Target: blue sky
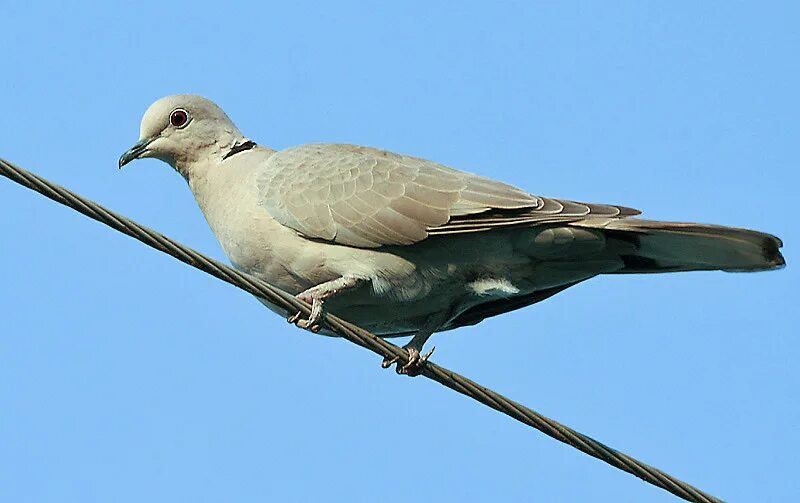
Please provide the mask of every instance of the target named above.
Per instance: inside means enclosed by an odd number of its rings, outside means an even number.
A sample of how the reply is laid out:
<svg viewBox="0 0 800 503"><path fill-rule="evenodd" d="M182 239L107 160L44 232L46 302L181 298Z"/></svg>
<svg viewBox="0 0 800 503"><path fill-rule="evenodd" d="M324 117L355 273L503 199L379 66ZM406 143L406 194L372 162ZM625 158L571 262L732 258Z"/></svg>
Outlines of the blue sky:
<svg viewBox="0 0 800 503"><path fill-rule="evenodd" d="M762 275L707 273L596 278L536 306L434 338L436 361L718 496L737 501L784 501L798 498L798 377L797 241L799 34L797 2L459 2L338 2L336 6L300 2L180 3L142 2L126 6L29 2L3 5L0 154L219 259L225 259L181 178L157 160L140 161L119 173L115 161L137 138L141 114L154 99L177 92L201 93L220 103L249 137L276 148L317 141L362 143L417 155L507 181L539 194L637 207L649 218L710 222L766 230L784 238L787 269ZM347 343L293 329L246 294L0 178L0 500L20 502L111 501L373 501L379 498L522 501L672 501L672 496L426 380L403 378L379 369L380 358Z"/></svg>

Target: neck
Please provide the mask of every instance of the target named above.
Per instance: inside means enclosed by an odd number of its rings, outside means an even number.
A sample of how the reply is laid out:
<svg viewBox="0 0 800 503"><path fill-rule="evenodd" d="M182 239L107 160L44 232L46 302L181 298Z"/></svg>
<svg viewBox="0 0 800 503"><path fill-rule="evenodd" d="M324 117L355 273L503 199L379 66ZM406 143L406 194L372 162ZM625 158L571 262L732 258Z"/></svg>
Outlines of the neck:
<svg viewBox="0 0 800 503"><path fill-rule="evenodd" d="M180 154L171 159L170 164L188 181L192 178L205 176L204 169L211 164L221 163L233 150L249 141L237 130L218 132L212 137L199 136L193 139L192 144L183 149Z"/></svg>
<svg viewBox="0 0 800 503"><path fill-rule="evenodd" d="M240 180L247 177L260 167L260 162L248 162L247 158L255 149L267 155L273 151L266 147L256 145L253 141L241 137L240 141L225 148L216 150L191 163L183 165L178 163L176 169L186 180L198 203L203 208L212 203L211 198L220 197L230 189L235 180Z"/></svg>
<svg viewBox="0 0 800 503"><path fill-rule="evenodd" d="M257 144L251 140L245 138L243 141L235 143L228 152L223 155L222 159L224 160L232 156L241 152L249 150L257 146Z"/></svg>

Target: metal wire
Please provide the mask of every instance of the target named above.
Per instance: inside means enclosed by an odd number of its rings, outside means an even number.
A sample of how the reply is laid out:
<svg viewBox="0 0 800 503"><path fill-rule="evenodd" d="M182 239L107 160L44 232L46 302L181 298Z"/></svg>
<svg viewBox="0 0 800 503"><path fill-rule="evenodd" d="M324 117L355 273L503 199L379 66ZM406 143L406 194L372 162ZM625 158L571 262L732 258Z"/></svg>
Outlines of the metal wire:
<svg viewBox="0 0 800 503"><path fill-rule="evenodd" d="M0 174L51 199L109 226L177 259L256 296L266 299L290 313L301 311L308 317L311 307L290 294L255 277L238 271L99 205L37 175L0 159ZM428 362L421 374L538 430L589 455L636 476L648 483L666 490L687 501L707 503L722 501L656 468L641 462L598 441L561 424L441 366ZM385 357L397 357L401 365L408 362L407 354L401 348L329 313L324 320L332 330L345 339Z"/></svg>

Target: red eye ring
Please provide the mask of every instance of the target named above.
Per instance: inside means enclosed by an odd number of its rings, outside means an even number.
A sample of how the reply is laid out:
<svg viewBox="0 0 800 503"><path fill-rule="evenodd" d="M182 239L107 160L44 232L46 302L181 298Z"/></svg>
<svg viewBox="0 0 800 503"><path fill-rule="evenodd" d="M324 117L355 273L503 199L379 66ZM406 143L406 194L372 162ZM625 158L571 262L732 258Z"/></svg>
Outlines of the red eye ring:
<svg viewBox="0 0 800 503"><path fill-rule="evenodd" d="M169 119L170 123L173 127L180 128L184 127L190 122L190 117L189 113L185 110L180 108L172 111Z"/></svg>

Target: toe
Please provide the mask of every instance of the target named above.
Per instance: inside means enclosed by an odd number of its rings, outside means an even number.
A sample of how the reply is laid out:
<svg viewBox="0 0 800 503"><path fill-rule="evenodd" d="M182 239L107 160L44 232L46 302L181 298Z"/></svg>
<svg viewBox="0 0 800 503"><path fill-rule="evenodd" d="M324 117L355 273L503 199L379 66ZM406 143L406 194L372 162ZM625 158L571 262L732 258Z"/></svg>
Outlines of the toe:
<svg viewBox="0 0 800 503"><path fill-rule="evenodd" d="M287 322L293 324L298 324L302 315L302 312L298 311L296 314L292 315L287 318Z"/></svg>
<svg viewBox="0 0 800 503"><path fill-rule="evenodd" d="M384 369L388 368L392 365L398 362L399 358L395 356L396 357L385 357L381 363L381 367Z"/></svg>
<svg viewBox="0 0 800 503"><path fill-rule="evenodd" d="M296 325L301 328L309 330L315 333L317 333L321 330L321 326L316 320L306 319L302 319L297 321Z"/></svg>
<svg viewBox="0 0 800 503"><path fill-rule="evenodd" d="M409 355L409 362L401 366L399 364L396 370L398 374L413 376L419 375L422 369L424 362L420 355L420 352L415 348L409 347L404 349L406 349Z"/></svg>
<svg viewBox="0 0 800 503"><path fill-rule="evenodd" d="M388 368L393 364L398 363L398 364L395 370L399 374L413 377L421 374L430 356L435 348L432 349L423 355L416 348L410 347L404 347L408 354L408 363L401 365L398 357L385 357L381 365L383 369Z"/></svg>

